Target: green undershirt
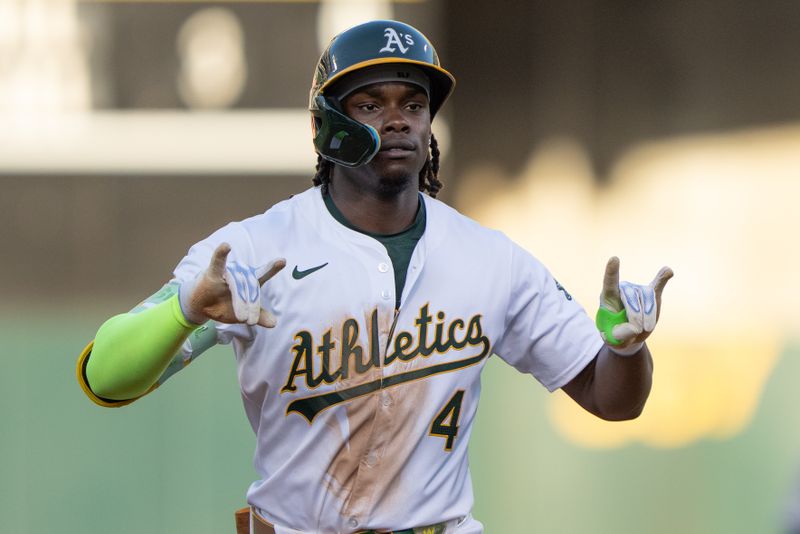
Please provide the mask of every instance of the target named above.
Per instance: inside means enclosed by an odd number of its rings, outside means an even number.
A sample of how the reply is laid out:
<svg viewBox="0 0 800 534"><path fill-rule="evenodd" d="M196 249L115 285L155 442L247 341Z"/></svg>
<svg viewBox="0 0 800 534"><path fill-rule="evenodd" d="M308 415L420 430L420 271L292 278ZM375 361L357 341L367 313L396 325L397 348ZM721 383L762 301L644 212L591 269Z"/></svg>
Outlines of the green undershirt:
<svg viewBox="0 0 800 534"><path fill-rule="evenodd" d="M366 231L356 227L348 221L335 204L331 196L326 193L323 197L326 206L333 217L340 223L350 229L371 237L377 240L384 245L391 260L394 272L396 296L395 307L399 309L401 296L405 283L410 260L417 243L425 231L426 221L425 201L420 194L419 205L415 219L409 227L397 234L379 234Z"/></svg>

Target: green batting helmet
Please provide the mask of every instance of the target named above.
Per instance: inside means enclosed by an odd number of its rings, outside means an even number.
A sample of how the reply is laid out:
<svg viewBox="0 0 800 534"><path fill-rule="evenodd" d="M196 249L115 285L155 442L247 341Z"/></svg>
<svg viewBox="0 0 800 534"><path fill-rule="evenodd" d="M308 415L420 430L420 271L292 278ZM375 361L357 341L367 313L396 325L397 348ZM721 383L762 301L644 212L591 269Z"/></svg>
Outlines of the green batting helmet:
<svg viewBox="0 0 800 534"><path fill-rule="evenodd" d="M380 137L374 128L352 119L344 114L332 88L349 74L378 65L397 64L399 68L417 69L427 76L431 119L435 115L452 91L455 84L455 78L440 66L439 58L432 44L421 32L411 26L401 22L389 20L376 20L353 27L335 36L322 54L317 64L310 93L309 106L312 116L312 127L315 149L324 158L342 165L353 167L365 164L371 160L380 148ZM397 72L400 78L408 77L408 73Z"/></svg>

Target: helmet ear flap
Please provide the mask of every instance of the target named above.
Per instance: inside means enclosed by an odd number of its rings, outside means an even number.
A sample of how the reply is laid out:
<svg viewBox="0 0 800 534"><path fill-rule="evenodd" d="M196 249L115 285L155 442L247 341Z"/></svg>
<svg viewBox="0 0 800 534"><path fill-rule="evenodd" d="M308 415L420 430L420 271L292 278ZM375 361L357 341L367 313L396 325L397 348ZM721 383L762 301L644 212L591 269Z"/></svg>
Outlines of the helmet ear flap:
<svg viewBox="0 0 800 534"><path fill-rule="evenodd" d="M373 127L354 120L343 113L336 108L336 102L321 95L314 99L314 106L312 110L312 127L314 131L314 144L317 152L324 158L335 163L349 167L356 167L368 163L380 149L380 138L378 133Z"/></svg>
<svg viewBox="0 0 800 534"><path fill-rule="evenodd" d="M312 135L315 139L322 127L322 119L316 114L312 112L311 122L312 130Z"/></svg>

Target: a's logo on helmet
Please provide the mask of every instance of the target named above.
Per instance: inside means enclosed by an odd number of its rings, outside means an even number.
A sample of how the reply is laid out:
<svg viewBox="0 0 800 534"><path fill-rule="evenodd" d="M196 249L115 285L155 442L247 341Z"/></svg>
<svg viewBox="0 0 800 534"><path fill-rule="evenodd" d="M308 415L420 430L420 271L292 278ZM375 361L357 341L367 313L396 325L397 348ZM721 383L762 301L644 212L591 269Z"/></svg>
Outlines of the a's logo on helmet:
<svg viewBox="0 0 800 534"><path fill-rule="evenodd" d="M412 35L408 34L398 33L394 28L385 28L384 35L387 39L386 45L378 52L395 52L398 48L403 55L408 51L409 47L414 44ZM405 46L403 43L405 40Z"/></svg>

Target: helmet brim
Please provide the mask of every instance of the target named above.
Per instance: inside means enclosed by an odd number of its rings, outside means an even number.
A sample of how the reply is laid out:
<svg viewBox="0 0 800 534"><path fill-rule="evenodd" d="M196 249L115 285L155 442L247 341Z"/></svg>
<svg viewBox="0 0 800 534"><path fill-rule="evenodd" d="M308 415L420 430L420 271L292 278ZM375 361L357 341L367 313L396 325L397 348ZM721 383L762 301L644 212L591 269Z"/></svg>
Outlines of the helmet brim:
<svg viewBox="0 0 800 534"><path fill-rule="evenodd" d="M319 87L319 94L324 95L326 90L349 73L376 65L401 63L414 65L422 69L430 80L431 85L430 104L431 119L432 119L453 91L455 86L455 78L446 70L438 66L422 61L393 57L373 59L354 64L338 72Z"/></svg>

